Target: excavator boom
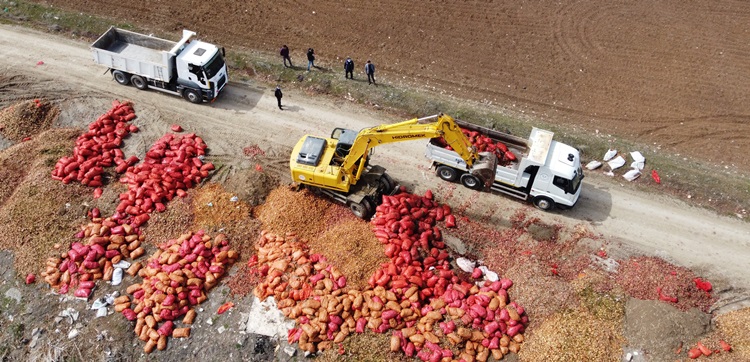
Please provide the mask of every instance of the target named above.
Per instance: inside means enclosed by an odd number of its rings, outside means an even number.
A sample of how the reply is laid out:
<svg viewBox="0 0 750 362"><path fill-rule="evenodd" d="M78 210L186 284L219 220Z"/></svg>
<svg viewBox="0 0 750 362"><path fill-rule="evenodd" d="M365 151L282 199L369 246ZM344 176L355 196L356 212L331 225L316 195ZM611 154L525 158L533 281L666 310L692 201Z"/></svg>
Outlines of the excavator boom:
<svg viewBox="0 0 750 362"><path fill-rule="evenodd" d="M294 148L290 160L290 166L293 180L316 190L326 193L346 203L361 203L365 198L370 203L380 204L379 198L389 187L381 185L393 183L382 179L387 178L382 167L369 165L368 159L371 149L380 145L419 139L429 139L442 137L446 142L466 163L471 174L487 187L491 184L494 178L497 160L493 153L478 153L453 119L449 115L440 114L433 116L413 119L393 124L386 124L364 129L358 132L337 127L328 139L310 136L303 137Z"/></svg>

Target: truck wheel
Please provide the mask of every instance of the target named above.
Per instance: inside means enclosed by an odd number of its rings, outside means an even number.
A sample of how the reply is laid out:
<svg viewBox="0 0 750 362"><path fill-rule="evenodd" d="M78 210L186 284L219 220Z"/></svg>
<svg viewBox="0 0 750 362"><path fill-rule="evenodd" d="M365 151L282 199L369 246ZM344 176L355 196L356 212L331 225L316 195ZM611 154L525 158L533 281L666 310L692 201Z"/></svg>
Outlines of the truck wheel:
<svg viewBox="0 0 750 362"><path fill-rule="evenodd" d="M137 89L141 90L145 90L149 87L147 83L142 77L137 75L133 75L131 78L131 82Z"/></svg>
<svg viewBox="0 0 750 362"><path fill-rule="evenodd" d="M360 203L350 202L349 205L350 209L354 215L361 219L366 220L370 217L372 212L372 208L371 204L367 199L363 199Z"/></svg>
<svg viewBox="0 0 750 362"><path fill-rule="evenodd" d="M467 173L467 174L462 175L460 180L462 184L466 187L470 189L477 190L481 190L483 187L483 185L479 179L472 175Z"/></svg>
<svg viewBox="0 0 750 362"><path fill-rule="evenodd" d="M453 182L457 179L459 175L457 171L453 168L452 168L448 166L442 165L438 167L437 168L436 172L438 176L439 177L446 181Z"/></svg>
<svg viewBox="0 0 750 362"><path fill-rule="evenodd" d="M117 83L121 84L122 85L128 85L130 81L130 79L127 74L121 71L117 70L112 72L113 76Z"/></svg>
<svg viewBox="0 0 750 362"><path fill-rule="evenodd" d="M192 103L196 103L197 104L202 102L202 98L199 92L193 89L185 89L183 92L183 96L184 98Z"/></svg>
<svg viewBox="0 0 750 362"><path fill-rule="evenodd" d="M554 201L546 197L540 196L541 197L536 197L533 201L534 206L539 209L544 211L548 211L552 209L555 205Z"/></svg>

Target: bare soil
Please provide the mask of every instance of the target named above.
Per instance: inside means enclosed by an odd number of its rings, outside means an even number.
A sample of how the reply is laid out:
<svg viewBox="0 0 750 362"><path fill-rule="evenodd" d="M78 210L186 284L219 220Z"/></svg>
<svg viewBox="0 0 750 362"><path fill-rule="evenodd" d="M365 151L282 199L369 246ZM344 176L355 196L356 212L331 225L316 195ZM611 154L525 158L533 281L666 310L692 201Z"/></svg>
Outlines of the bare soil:
<svg viewBox="0 0 750 362"><path fill-rule="evenodd" d="M389 0L372 3L358 1L302 2L289 0L248 2L195 0L174 2L95 0L46 0L46 4L129 22L156 32L169 31L176 34L184 28L195 30L202 36L229 47L242 47L276 53L282 44L287 44L297 66L306 63L304 52L311 46L317 54L316 64L339 71L347 55L355 60L357 77L362 78L365 61L371 59L383 75L380 82L397 83L404 81L432 90L499 105L515 112L524 112L562 124L638 140L678 153L748 171L750 167L744 156L750 152L750 102L745 101L750 90L746 25L750 19L750 4L738 0L688 4L674 0L657 3L592 1L568 3L500 1L423 2Z"/></svg>
<svg viewBox="0 0 750 362"><path fill-rule="evenodd" d="M728 42L744 25L745 3L703 5L722 9L696 9L678 4L617 4L533 5L432 4L427 10L415 3L396 2L377 8L367 3L296 4L184 3L166 4L113 3L100 1L64 3L81 10L129 19L142 25L163 24L167 30L198 29L207 38L227 44L275 51L282 41L290 44L297 64L306 46L316 47L320 65L338 67L338 57L372 58L384 72L383 80L397 83L396 78L449 90L457 96L484 99L521 111L619 135L643 137L675 151L730 164L738 162L733 151L747 151L746 102L729 101L746 93L741 60L722 62L711 72L695 70L714 64L708 54L724 44L727 56L738 58L750 45ZM133 99L138 118L133 122L142 130L126 141L126 150L139 156L174 123L202 136L209 146L208 160L218 165L211 178L252 208L263 203L274 186L288 182L288 154L294 141L305 134L328 134L333 127L361 128L397 120L338 100L308 97L292 90L284 95L292 106L280 114L268 86L261 83L231 83L219 100L211 105L192 105L177 97L118 86L90 61L86 44L24 29L0 26L0 53L6 54L7 77L24 86L2 88L2 107L41 96L61 110L52 127L83 128L105 110L113 99ZM646 195L597 175L587 176L580 205L568 212L541 213L524 203L496 195L483 195L439 181L420 158L424 143L409 142L378 149L373 162L384 165L399 182L419 194L430 188L459 215L459 225L470 225L462 217L501 229L521 228L529 234L518 235L520 245L550 244L551 248L527 269L519 267L507 272L517 275L519 299L538 304L539 319L578 302L578 295L562 280L549 275L550 260L560 241L572 240L589 252L601 248L620 261L636 255L657 256L712 281L718 301L709 311L715 313L747 305L750 279L746 269L750 251L748 223L719 216L665 196ZM190 339L171 343L167 352L144 356L140 351L142 345L119 315L97 320L83 301L60 299L39 283L24 287L22 274L35 268L4 252L0 256L2 316L10 328L0 333L0 341L14 349L0 349L0 359L12 360L64 356L86 360L263 360L288 358L276 341L262 336L242 334L250 301L241 296L234 299L226 284L212 291ZM180 213L207 207L206 194L224 198L225 193L193 190L189 202L176 203L150 223L152 235L160 240L201 223ZM248 246L258 222L228 212L234 224L226 227ZM53 317L69 306L81 312L79 323L54 322ZM116 185L110 185L96 205L111 209L117 196ZM77 192L72 207L77 211L91 205L85 193ZM560 265L562 278L573 278L574 259ZM216 308L231 299L238 307L218 317ZM532 290L540 286L563 292L552 299ZM717 151L717 143L702 142L709 137L737 141ZM481 258L488 245L466 245L470 252ZM632 347L647 348L640 336L627 336ZM39 344L32 346L35 328L42 330ZM732 129L715 132L711 127L718 122ZM30 142L11 147L33 149L36 135ZM18 49L18 44L37 44L32 51ZM82 332L79 337L66 338L73 327ZM213 214L199 211L205 226ZM3 180L18 182L21 177L9 173ZM617 30L637 24L635 34ZM523 274L534 272L545 277L524 279ZM458 22L453 16L458 10L467 15ZM254 146L266 155L243 151ZM666 20L672 37L661 32ZM638 329L637 311L629 316ZM2 189L6 198L12 198L12 189ZM97 296L112 289L104 285ZM727 36L714 31L720 25ZM677 338L689 342L692 335Z"/></svg>

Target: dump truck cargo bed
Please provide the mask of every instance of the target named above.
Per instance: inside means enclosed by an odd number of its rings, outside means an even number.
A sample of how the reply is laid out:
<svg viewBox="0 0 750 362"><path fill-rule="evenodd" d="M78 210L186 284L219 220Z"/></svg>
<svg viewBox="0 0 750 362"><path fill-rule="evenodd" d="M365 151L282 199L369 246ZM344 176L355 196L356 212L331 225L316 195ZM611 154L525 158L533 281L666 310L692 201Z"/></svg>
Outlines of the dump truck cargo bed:
<svg viewBox="0 0 750 362"><path fill-rule="evenodd" d="M92 51L95 62L110 68L144 76L161 81L168 82L172 76L173 65L169 58L173 56L170 52L178 43L112 27L92 44Z"/></svg>

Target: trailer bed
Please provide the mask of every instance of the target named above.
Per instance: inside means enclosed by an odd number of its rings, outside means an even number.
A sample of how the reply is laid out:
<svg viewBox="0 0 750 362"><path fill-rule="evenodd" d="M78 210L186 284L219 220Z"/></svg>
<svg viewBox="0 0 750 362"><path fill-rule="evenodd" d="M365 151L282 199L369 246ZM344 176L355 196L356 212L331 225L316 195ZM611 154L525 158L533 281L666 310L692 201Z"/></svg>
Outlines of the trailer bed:
<svg viewBox="0 0 750 362"><path fill-rule="evenodd" d="M138 59L148 62L157 63L161 62L161 53L156 52L152 49L142 46L121 41L115 41L105 50L116 53L125 58Z"/></svg>
<svg viewBox="0 0 750 362"><path fill-rule="evenodd" d="M167 82L171 79L173 66L170 61L170 52L177 43L112 27L91 45L94 61L109 68L143 76L157 80Z"/></svg>

